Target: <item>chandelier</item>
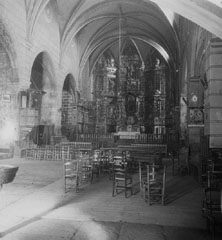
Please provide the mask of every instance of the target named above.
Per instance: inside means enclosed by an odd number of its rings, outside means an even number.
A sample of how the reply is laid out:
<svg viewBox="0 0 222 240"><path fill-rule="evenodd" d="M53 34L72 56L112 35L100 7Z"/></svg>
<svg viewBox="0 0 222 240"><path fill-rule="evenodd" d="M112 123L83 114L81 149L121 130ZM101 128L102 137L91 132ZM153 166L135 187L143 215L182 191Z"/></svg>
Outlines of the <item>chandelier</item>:
<svg viewBox="0 0 222 240"><path fill-rule="evenodd" d="M122 41L121 43L122 39L122 35L121 37L122 33L122 31L121 26L122 28L121 24L122 18L120 13L119 20L119 34L118 38L119 42L118 51L119 49L119 72L120 74L121 60L121 47Z"/></svg>

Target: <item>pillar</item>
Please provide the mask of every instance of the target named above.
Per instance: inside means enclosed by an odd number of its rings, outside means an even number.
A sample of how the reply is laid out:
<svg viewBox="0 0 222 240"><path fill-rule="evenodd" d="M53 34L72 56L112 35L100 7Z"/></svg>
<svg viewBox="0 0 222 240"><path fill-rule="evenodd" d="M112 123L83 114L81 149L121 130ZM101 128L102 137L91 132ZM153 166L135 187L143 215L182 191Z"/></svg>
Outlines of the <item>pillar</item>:
<svg viewBox="0 0 222 240"><path fill-rule="evenodd" d="M209 136L209 148L222 148L222 40L218 38L213 38L210 42L207 49L206 56L206 78L208 87L205 92L205 126L204 133Z"/></svg>

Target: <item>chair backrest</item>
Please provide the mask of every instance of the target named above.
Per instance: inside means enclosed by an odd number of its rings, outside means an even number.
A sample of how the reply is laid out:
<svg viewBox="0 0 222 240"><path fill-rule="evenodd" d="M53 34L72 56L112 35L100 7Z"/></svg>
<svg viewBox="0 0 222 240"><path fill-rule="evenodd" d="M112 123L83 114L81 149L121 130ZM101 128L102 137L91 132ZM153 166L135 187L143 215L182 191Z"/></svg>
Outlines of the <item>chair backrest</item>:
<svg viewBox="0 0 222 240"><path fill-rule="evenodd" d="M112 161L113 160L114 152L113 150L109 150L107 151L106 152L106 156L108 157L109 161Z"/></svg>
<svg viewBox="0 0 222 240"><path fill-rule="evenodd" d="M113 162L112 162L114 170L119 168L122 169L124 169L124 171L127 170L127 163L122 155L123 154L117 154L113 156Z"/></svg>
<svg viewBox="0 0 222 240"><path fill-rule="evenodd" d="M71 160L70 159L70 151L69 146L62 146L61 151L61 156L63 161Z"/></svg>
<svg viewBox="0 0 222 240"><path fill-rule="evenodd" d="M140 187L140 191L143 191L144 189L144 182L146 185L147 181L146 179L147 177L147 164L143 163L144 162L139 162L139 179Z"/></svg>
<svg viewBox="0 0 222 240"><path fill-rule="evenodd" d="M155 180L156 172L156 167L154 163L153 164L149 165L151 164L147 164L147 180L148 182L151 181Z"/></svg>
<svg viewBox="0 0 222 240"><path fill-rule="evenodd" d="M113 157L113 161L115 165L121 165L123 161L123 157L119 155L114 155Z"/></svg>
<svg viewBox="0 0 222 240"><path fill-rule="evenodd" d="M122 155L125 161L128 162L132 160L131 152L127 150L123 150L125 151L122 151Z"/></svg>
<svg viewBox="0 0 222 240"><path fill-rule="evenodd" d="M91 157L93 161L100 162L102 155L101 156L101 151L99 150L94 150L92 153L92 157Z"/></svg>
<svg viewBox="0 0 222 240"><path fill-rule="evenodd" d="M79 162L77 161L67 161L65 162L64 163L64 171L65 177L67 177L73 174L73 173L77 173L78 172Z"/></svg>
<svg viewBox="0 0 222 240"><path fill-rule="evenodd" d="M147 167L147 178L148 184L152 181L159 181L164 183L165 185L166 173L166 166L164 165L165 166L161 165L159 165L152 163L154 164L148 164Z"/></svg>
<svg viewBox="0 0 222 240"><path fill-rule="evenodd" d="M117 178L125 179L127 175L127 168L123 165L119 164L115 164L114 162L113 167L113 173L114 177L113 179L115 180Z"/></svg>

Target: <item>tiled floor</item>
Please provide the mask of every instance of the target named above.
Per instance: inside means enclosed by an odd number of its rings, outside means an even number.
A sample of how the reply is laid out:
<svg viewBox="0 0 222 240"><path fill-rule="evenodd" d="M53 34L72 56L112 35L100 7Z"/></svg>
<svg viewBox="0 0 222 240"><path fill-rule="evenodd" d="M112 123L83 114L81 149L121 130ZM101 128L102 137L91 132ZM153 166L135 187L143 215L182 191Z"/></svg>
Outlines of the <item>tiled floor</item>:
<svg viewBox="0 0 222 240"><path fill-rule="evenodd" d="M47 240L51 239L88 240L160 240L206 240L210 239L210 235L205 231L206 223L201 214L201 207L203 195L203 189L189 176L172 176L171 172L171 168L167 168L167 202L165 206L157 205L149 206L141 197L139 192L138 173L134 177L134 195L127 198L122 193L112 198L112 182L105 176L95 180L93 184L84 186L79 193L69 192L62 202L48 212L37 217L23 225L18 226L3 237L6 240ZM58 180L48 188L43 188L46 194L62 188L63 180ZM53 171L51 171L48 180L53 178ZM41 171L41 180L44 181L44 175ZM54 172L61 173L55 166ZM222 239L218 234L216 239ZM39 169L43 168L39 164ZM42 201L42 205L47 204Z"/></svg>

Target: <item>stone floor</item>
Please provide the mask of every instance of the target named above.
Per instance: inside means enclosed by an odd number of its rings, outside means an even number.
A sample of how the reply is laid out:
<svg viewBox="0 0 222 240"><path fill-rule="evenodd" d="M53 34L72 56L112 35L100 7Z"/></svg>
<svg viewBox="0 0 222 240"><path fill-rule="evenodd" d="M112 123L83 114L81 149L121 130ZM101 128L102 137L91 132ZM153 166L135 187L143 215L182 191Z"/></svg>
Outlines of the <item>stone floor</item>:
<svg viewBox="0 0 222 240"><path fill-rule="evenodd" d="M151 240L206 240L211 239L210 234L205 230L206 226L206 222L201 215L201 207L203 195L203 190L193 178L189 176L172 176L171 167L167 167L167 201L165 206L157 205L153 205L149 206L141 197L139 192L138 173L134 177L134 194L126 199L123 193L112 198L112 184L108 177L104 175L94 181L92 185L84 185L78 193L70 192L65 195L63 191L62 166L61 162L40 161L34 162L21 159L11 159L0 162L19 165L19 171L13 183L4 186L1 195L3 196L0 200L0 230L2 238L8 240L50 240L48 239L59 240L65 239L74 240ZM216 239L222 239L222 235L217 234Z"/></svg>

